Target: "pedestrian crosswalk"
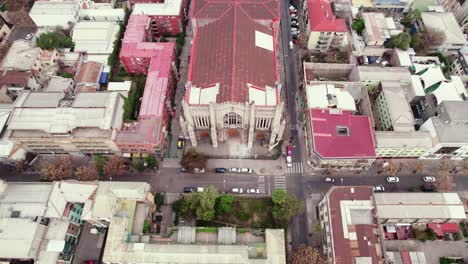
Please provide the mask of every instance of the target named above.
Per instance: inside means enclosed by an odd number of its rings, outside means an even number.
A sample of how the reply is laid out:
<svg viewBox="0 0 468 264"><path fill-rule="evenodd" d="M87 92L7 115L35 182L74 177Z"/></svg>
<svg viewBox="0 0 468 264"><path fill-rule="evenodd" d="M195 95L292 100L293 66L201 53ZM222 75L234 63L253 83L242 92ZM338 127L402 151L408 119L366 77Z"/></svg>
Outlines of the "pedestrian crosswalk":
<svg viewBox="0 0 468 264"><path fill-rule="evenodd" d="M293 162L291 167L287 167L287 173L290 174L303 174L303 172L304 172L302 163L298 162Z"/></svg>
<svg viewBox="0 0 468 264"><path fill-rule="evenodd" d="M258 176L258 185L259 193L264 194L265 194L265 176Z"/></svg>
<svg viewBox="0 0 468 264"><path fill-rule="evenodd" d="M276 189L282 189L286 190L286 177L284 176L274 176L273 181L273 190Z"/></svg>

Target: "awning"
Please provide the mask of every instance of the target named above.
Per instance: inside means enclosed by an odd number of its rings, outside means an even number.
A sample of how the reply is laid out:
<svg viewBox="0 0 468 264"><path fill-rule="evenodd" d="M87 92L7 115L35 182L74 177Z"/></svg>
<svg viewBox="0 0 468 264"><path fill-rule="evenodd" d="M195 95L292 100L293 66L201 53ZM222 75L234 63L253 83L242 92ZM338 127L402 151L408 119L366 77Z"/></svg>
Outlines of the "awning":
<svg viewBox="0 0 468 264"><path fill-rule="evenodd" d="M388 225L390 226L385 226L386 231L389 233L396 233L396 227L392 225Z"/></svg>

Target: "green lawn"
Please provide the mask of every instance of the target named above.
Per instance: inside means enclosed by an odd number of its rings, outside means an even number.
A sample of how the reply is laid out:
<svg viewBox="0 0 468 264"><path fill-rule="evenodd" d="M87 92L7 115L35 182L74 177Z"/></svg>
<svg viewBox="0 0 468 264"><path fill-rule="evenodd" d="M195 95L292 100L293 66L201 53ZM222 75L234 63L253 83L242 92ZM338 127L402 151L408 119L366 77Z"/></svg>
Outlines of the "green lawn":
<svg viewBox="0 0 468 264"><path fill-rule="evenodd" d="M273 227L271 211L273 206L271 200L267 198L243 198L235 197L233 205L233 213L229 215L222 215L218 216L216 220L222 222L229 223L241 227L264 228Z"/></svg>

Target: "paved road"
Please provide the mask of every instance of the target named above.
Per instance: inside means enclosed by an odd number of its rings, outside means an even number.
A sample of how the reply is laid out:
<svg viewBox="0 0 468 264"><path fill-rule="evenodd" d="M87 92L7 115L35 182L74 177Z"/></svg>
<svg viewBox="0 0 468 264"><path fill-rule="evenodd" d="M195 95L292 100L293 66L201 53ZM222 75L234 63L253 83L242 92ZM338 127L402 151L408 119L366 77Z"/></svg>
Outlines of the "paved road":
<svg viewBox="0 0 468 264"><path fill-rule="evenodd" d="M305 200L305 194L301 182L303 170L302 169L302 164L305 164L302 154L303 153L302 146L299 142L298 123L296 100L296 91L298 86L297 79L297 66L294 51L289 48L289 41L291 41L290 29L289 0L281 0L281 18L282 44L284 56L285 79L287 98L287 109L289 116L289 133L292 138L289 143L295 146L292 156L293 161L295 162L294 167L295 169L290 170L288 177L288 182L290 185L288 188L288 192L295 195L299 200ZM307 211L304 214L296 216L292 221L289 227L289 231L291 232L291 245L294 250L301 244L307 244L308 240L307 221Z"/></svg>

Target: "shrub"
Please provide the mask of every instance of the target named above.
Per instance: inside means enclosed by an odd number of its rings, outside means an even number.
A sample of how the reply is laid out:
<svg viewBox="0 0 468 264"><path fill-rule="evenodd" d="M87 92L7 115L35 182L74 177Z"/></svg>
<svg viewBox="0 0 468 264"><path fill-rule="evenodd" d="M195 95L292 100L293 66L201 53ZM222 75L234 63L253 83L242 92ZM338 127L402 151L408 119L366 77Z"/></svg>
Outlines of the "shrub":
<svg viewBox="0 0 468 264"><path fill-rule="evenodd" d="M143 233L149 233L151 231L151 227L148 220L145 219L144 221L143 228Z"/></svg>

